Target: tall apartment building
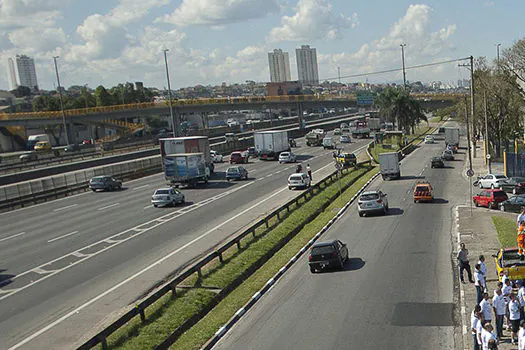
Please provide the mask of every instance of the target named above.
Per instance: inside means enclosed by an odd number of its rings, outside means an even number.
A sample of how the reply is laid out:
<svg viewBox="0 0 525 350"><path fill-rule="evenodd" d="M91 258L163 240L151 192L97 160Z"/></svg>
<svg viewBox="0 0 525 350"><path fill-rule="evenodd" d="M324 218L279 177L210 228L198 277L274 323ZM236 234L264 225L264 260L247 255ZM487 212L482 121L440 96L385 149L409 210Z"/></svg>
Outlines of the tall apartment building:
<svg viewBox="0 0 525 350"><path fill-rule="evenodd" d="M16 57L12 57L8 58L8 71L9 85L11 90L15 89L19 86L23 86L28 87L34 91L38 90L38 85L35 66L34 59L29 57L25 55L16 55Z"/></svg>
<svg viewBox="0 0 525 350"><path fill-rule="evenodd" d="M308 45L302 45L300 49L296 49L296 54L298 73L298 80L305 84L312 85L316 85L319 83L318 70L317 58L316 53L316 49L312 48Z"/></svg>
<svg viewBox="0 0 525 350"><path fill-rule="evenodd" d="M284 52L280 49L276 49L272 52L268 53L269 64L270 74L270 82L285 82L291 80L289 57L288 53Z"/></svg>

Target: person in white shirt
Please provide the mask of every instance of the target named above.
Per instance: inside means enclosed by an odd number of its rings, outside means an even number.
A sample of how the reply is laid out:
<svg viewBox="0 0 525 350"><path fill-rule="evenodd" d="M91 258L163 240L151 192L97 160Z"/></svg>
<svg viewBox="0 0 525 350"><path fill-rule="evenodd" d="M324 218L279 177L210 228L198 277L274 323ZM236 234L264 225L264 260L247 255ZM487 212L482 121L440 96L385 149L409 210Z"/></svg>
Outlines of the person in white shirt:
<svg viewBox="0 0 525 350"><path fill-rule="evenodd" d="M486 281L487 275L487 268L485 264L485 259L483 255L480 255L479 258L478 264L480 264L480 270L483 274Z"/></svg>
<svg viewBox="0 0 525 350"><path fill-rule="evenodd" d="M490 304L489 297L488 293L483 293L483 299L480 303L481 310L485 322L488 323L492 322L492 309Z"/></svg>
<svg viewBox="0 0 525 350"><path fill-rule="evenodd" d="M525 320L525 310L524 312L525 304L525 287L524 283L520 280L519 279L516 283L518 290L518 300L520 303L520 312L521 316L519 317L523 320Z"/></svg>
<svg viewBox="0 0 525 350"><path fill-rule="evenodd" d="M480 270L480 265L476 263L475 267L474 278L477 296L477 304L478 304L482 301L483 297L483 292L485 288L485 279L483 274Z"/></svg>
<svg viewBox="0 0 525 350"><path fill-rule="evenodd" d="M517 227L519 227L519 226L521 222L521 221L525 221L525 207L522 207L521 212L518 216L517 219Z"/></svg>
<svg viewBox="0 0 525 350"><path fill-rule="evenodd" d="M471 332L473 339L474 346L474 350L480 350L480 344L478 341L477 328L478 330L478 323L481 327L480 313L481 309L482 308L478 305L477 304L471 314Z"/></svg>
<svg viewBox="0 0 525 350"><path fill-rule="evenodd" d="M493 328L491 324L490 323L486 323L483 328L481 336L482 349L485 350L489 350L489 340L494 339L497 343L497 336L492 332Z"/></svg>
<svg viewBox="0 0 525 350"><path fill-rule="evenodd" d="M520 323L520 329L518 333L518 350L525 350L525 320L521 320Z"/></svg>
<svg viewBox="0 0 525 350"><path fill-rule="evenodd" d="M507 307L513 290L509 279L506 279L503 285L502 289L502 293L506 303ZM510 321L508 307L506 313L507 325L507 329L511 329L511 323Z"/></svg>
<svg viewBox="0 0 525 350"><path fill-rule="evenodd" d="M520 323L520 310L519 312L520 307L519 303L515 295L511 293L511 298L508 305L509 313L509 317L511 322L512 328L512 344L515 344L517 340L519 327Z"/></svg>
<svg viewBox="0 0 525 350"><path fill-rule="evenodd" d="M503 337L503 328L504 318L506 311L506 304L504 299L502 295L502 291L500 289L496 289L495 293L493 297L492 302L495 317L496 329L496 333L499 338Z"/></svg>

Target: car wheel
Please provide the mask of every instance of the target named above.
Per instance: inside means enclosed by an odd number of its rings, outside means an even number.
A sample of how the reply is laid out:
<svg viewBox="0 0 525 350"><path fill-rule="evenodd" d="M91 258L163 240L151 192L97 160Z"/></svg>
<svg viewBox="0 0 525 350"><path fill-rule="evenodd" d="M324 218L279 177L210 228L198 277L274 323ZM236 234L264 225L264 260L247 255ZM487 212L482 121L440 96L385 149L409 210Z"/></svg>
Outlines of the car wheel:
<svg viewBox="0 0 525 350"><path fill-rule="evenodd" d="M494 207L494 203L493 202L489 202L488 204L488 208L491 209L495 208Z"/></svg>
<svg viewBox="0 0 525 350"><path fill-rule="evenodd" d="M490 188L491 186L491 190L492 189L496 188L494 186L494 184L491 184Z"/></svg>
<svg viewBox="0 0 525 350"><path fill-rule="evenodd" d="M158 207L156 204L152 205L156 208Z"/></svg>
<svg viewBox="0 0 525 350"><path fill-rule="evenodd" d="M122 185L119 185L118 187L118 191L121 191L122 189Z"/></svg>
<svg viewBox="0 0 525 350"><path fill-rule="evenodd" d="M289 188L288 186L289 190L292 190L292 187L290 185Z"/></svg>
<svg viewBox="0 0 525 350"><path fill-rule="evenodd" d="M227 178L227 182L230 182L230 180L231 179Z"/></svg>
<svg viewBox="0 0 525 350"><path fill-rule="evenodd" d="M503 204L500 208L501 211L505 211L505 208Z"/></svg>
<svg viewBox="0 0 525 350"><path fill-rule="evenodd" d="M312 266L310 266L310 271L311 273L315 273L316 271L316 269Z"/></svg>
<svg viewBox="0 0 525 350"><path fill-rule="evenodd" d="M478 202L474 200L474 205L477 207L479 207L479 203Z"/></svg>
<svg viewBox="0 0 525 350"><path fill-rule="evenodd" d="M176 199L172 200L171 204L174 208L177 204L177 202L175 200Z"/></svg>
<svg viewBox="0 0 525 350"><path fill-rule="evenodd" d="M385 207L384 206L383 215L387 215L387 208Z"/></svg>
<svg viewBox="0 0 525 350"><path fill-rule="evenodd" d="M359 216L362 217L363 217L363 212L358 212Z"/></svg>

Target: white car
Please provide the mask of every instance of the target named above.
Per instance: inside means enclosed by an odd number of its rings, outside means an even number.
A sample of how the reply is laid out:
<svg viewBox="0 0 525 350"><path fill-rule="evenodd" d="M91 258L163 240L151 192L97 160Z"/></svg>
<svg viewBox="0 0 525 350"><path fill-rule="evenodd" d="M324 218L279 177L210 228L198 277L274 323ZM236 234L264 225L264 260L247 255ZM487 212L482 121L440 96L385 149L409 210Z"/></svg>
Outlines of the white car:
<svg viewBox="0 0 525 350"><path fill-rule="evenodd" d="M507 182L508 178L504 175L502 174L487 174L479 180L479 187L482 188L489 188L493 189L502 187L500 186Z"/></svg>
<svg viewBox="0 0 525 350"><path fill-rule="evenodd" d="M291 174L288 178L288 188L291 190L295 188L306 188L310 187L311 183L311 181L307 173L295 173Z"/></svg>
<svg viewBox="0 0 525 350"><path fill-rule="evenodd" d="M424 139L424 143L427 144L433 144L435 141L433 136L431 135L426 135Z"/></svg>
<svg viewBox="0 0 525 350"><path fill-rule="evenodd" d="M295 163L296 161L296 155L292 152L281 152L279 156L279 163Z"/></svg>
<svg viewBox="0 0 525 350"><path fill-rule="evenodd" d="M222 163L223 161L223 155L213 150L211 150L210 153L211 158L214 163Z"/></svg>
<svg viewBox="0 0 525 350"><path fill-rule="evenodd" d="M157 189L154 193L152 197L151 202L154 207L172 205L174 206L178 204L183 204L185 201L185 196L179 190L169 187Z"/></svg>
<svg viewBox="0 0 525 350"><path fill-rule="evenodd" d="M349 135L345 134L344 134L340 136L340 143L351 143L351 140Z"/></svg>

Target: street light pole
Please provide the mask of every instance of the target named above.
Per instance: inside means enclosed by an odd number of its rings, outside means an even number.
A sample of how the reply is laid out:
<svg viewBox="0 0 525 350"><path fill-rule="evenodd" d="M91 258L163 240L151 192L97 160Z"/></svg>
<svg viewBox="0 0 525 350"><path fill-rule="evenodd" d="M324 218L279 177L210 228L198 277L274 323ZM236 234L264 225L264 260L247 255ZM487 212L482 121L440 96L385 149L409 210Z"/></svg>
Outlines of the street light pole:
<svg viewBox="0 0 525 350"><path fill-rule="evenodd" d="M405 91L407 90L406 77L405 60L404 51L404 47L407 45L405 44L401 44L402 54L402 59L403 77L403 82Z"/></svg>
<svg viewBox="0 0 525 350"><path fill-rule="evenodd" d="M477 131L475 119L475 107L474 80L474 69L473 56L469 56L470 61L471 83L470 91L471 99L471 114L472 118L473 144L473 157L476 158L476 135Z"/></svg>
<svg viewBox="0 0 525 350"><path fill-rule="evenodd" d="M173 135L174 137L178 137L179 136L179 132L178 131L179 127L178 123L175 122L174 113L173 115L172 99L170 82L168 66L167 55L168 49L164 49L163 52L164 52L165 66L167 81L168 88L169 104L170 113L172 124L173 131Z"/></svg>
<svg viewBox="0 0 525 350"><path fill-rule="evenodd" d="M500 61L500 49L501 43L499 43L495 46L497 46L497 65L499 71Z"/></svg>
<svg viewBox="0 0 525 350"><path fill-rule="evenodd" d="M57 58L59 58L59 56L54 56L53 59L54 59L54 63L56 74L58 87L59 97L62 115L62 119L66 144L69 144L69 140L66 122L66 118L64 109L63 100L61 89L61 87L57 63Z"/></svg>
<svg viewBox="0 0 525 350"><path fill-rule="evenodd" d="M486 157L490 152L489 134L488 131L488 116L487 118L488 110L488 105L486 95L486 90L484 90L484 109L485 129L485 135L484 139L485 145L485 150L486 154L485 155L488 168L488 173L492 173L491 168L491 160Z"/></svg>

